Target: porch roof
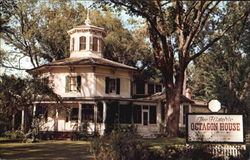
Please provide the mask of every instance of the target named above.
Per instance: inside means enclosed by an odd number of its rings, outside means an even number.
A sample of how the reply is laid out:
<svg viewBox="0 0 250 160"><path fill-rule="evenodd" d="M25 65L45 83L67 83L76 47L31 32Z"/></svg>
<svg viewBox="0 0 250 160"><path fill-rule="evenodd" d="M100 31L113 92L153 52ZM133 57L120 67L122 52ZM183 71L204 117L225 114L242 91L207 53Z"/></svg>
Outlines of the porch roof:
<svg viewBox="0 0 250 160"><path fill-rule="evenodd" d="M142 98L139 99L143 100L153 100L165 102L166 100L165 93L163 92L159 92L157 93L156 93L150 96ZM194 101L190 99L183 95L181 97L181 103L186 103L184 102L189 103L194 103Z"/></svg>
<svg viewBox="0 0 250 160"><path fill-rule="evenodd" d="M88 98L82 97L62 97L61 100L63 102L73 102L90 101L121 101L134 102L151 103L157 103L159 102L156 98L155 100L151 99L139 99L129 98L113 97L92 97ZM57 101L48 97L47 98L39 99L33 103L53 102L55 102Z"/></svg>

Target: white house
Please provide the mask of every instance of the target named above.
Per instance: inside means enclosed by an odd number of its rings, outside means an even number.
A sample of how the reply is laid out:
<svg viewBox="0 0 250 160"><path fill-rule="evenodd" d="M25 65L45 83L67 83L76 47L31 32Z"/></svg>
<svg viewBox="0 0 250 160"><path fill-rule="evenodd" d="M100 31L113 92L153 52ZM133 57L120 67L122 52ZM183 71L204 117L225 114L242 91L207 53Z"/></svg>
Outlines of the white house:
<svg viewBox="0 0 250 160"><path fill-rule="evenodd" d="M62 107L57 107L58 105L55 101L49 98L34 102L34 115L43 114L45 118L43 126L41 128L42 131L50 131L60 133L69 133L79 130L83 123L88 123L88 128L89 132L98 132L101 136L107 128L114 123L125 124L134 124L137 128L138 133L146 136L150 135L159 134L160 130L160 125L163 119L164 99L161 95L163 88L161 83L149 82L144 83L140 82L135 82L134 78L137 73L137 69L130 66L112 61L104 58L102 52L103 41L106 34L104 29L91 24L91 22L88 17L84 25L78 26L68 31L70 38L70 57L65 59L52 62L30 70L27 72L36 72L42 77L48 77L56 94L60 95L63 101ZM184 96L181 107L180 126L185 125L185 118L183 119L183 112L187 112L190 108L192 101Z"/></svg>

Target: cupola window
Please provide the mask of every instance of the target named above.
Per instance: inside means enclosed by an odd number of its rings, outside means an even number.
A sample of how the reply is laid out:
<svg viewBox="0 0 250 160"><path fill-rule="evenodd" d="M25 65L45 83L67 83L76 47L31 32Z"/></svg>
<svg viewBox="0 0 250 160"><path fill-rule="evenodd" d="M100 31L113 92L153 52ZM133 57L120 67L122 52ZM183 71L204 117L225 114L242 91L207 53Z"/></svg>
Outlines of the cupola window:
<svg viewBox="0 0 250 160"><path fill-rule="evenodd" d="M71 40L71 51L74 51L75 39L73 37Z"/></svg>
<svg viewBox="0 0 250 160"><path fill-rule="evenodd" d="M86 38L87 37L84 36L80 37L79 42L79 49L82 50L86 50Z"/></svg>
<svg viewBox="0 0 250 160"><path fill-rule="evenodd" d="M98 51L98 39L99 38L95 37L93 39L93 51Z"/></svg>

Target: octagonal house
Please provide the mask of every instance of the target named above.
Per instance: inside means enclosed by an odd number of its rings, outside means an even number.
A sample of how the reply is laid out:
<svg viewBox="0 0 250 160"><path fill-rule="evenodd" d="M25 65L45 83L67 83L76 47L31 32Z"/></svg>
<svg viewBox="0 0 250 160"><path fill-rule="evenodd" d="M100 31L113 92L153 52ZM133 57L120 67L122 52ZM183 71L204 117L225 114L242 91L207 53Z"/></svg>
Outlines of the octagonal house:
<svg viewBox="0 0 250 160"><path fill-rule="evenodd" d="M84 130L90 134L97 133L101 135L113 128L114 124L135 124L138 133L144 136L152 136L160 133L160 124L163 118L163 108L164 102L163 88L161 83L155 83L135 82L134 78L137 73L137 69L127 65L109 60L104 57L102 52L104 39L106 34L105 29L92 25L90 19L86 18L85 25L78 26L68 31L70 38L70 57L60 60L54 61L48 64L29 70L27 72L35 72L41 77L47 77L55 93L61 97L62 102L59 103L48 97L45 99L34 101L33 116L36 117L43 114L43 119L41 122L40 129L44 134L49 133L60 138L72 136L72 133ZM191 104L191 100L185 100L186 106ZM149 96L159 91L158 95Z"/></svg>

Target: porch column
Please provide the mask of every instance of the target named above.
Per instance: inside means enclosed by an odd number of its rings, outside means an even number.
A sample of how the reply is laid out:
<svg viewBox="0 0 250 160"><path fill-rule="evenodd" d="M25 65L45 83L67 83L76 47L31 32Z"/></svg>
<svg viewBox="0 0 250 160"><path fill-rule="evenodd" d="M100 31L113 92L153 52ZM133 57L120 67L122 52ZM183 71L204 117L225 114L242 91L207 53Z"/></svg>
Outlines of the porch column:
<svg viewBox="0 0 250 160"><path fill-rule="evenodd" d="M103 122L105 125L106 119L106 117L107 105L105 101L101 102L103 103ZM105 128L104 127L104 129L105 129Z"/></svg>
<svg viewBox="0 0 250 160"><path fill-rule="evenodd" d="M82 119L81 121L82 115L82 106L80 102L79 104L78 117L78 130L82 129L81 128L81 127Z"/></svg>
<svg viewBox="0 0 250 160"><path fill-rule="evenodd" d="M15 130L15 114L12 114L12 130Z"/></svg>
<svg viewBox="0 0 250 160"><path fill-rule="evenodd" d="M58 108L56 106L55 113L56 111L55 116L54 125L55 123L54 127L54 131L58 131L58 126L59 128L58 121L59 113L58 112Z"/></svg>
<svg viewBox="0 0 250 160"><path fill-rule="evenodd" d="M162 111L161 108L162 110L161 103L160 101L158 104L157 102L157 110L156 108L157 115L156 113L157 119L157 125L161 125L160 124L162 121L162 116L161 118L162 113L161 115Z"/></svg>
<svg viewBox="0 0 250 160"><path fill-rule="evenodd" d="M25 113L23 108L21 115L21 130L24 131L24 127L25 117Z"/></svg>
<svg viewBox="0 0 250 160"><path fill-rule="evenodd" d="M34 104L33 109L33 119L35 117L36 109L36 104Z"/></svg>
<svg viewBox="0 0 250 160"><path fill-rule="evenodd" d="M95 103L94 106L94 130L96 134L97 128L96 129L97 122L97 103Z"/></svg>

